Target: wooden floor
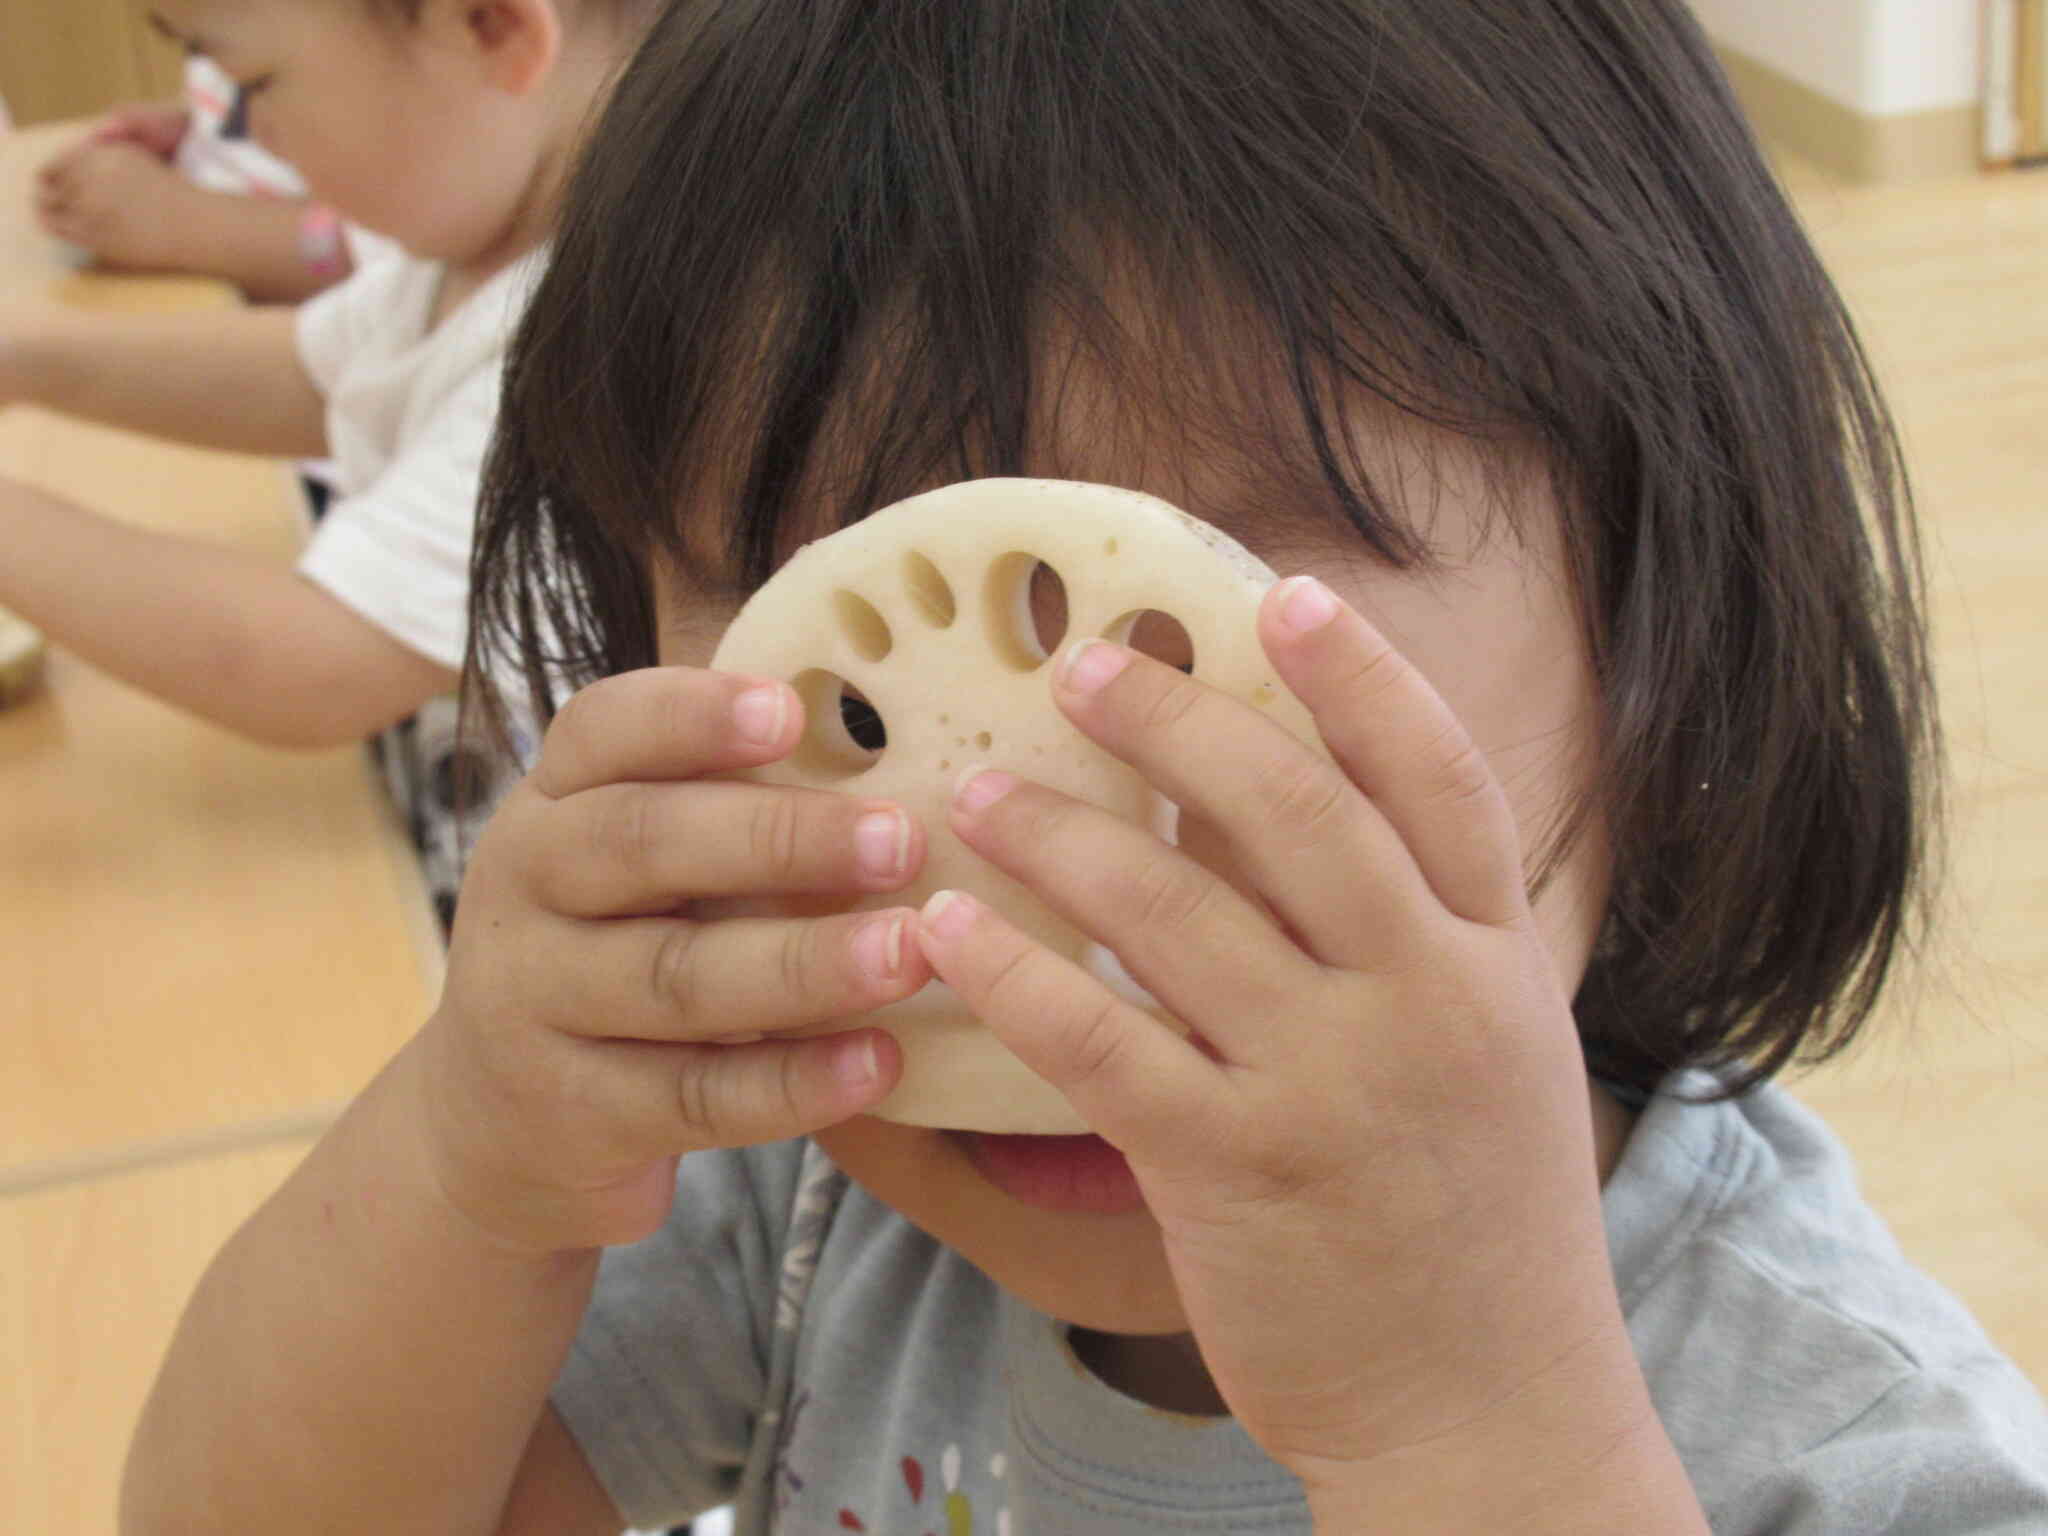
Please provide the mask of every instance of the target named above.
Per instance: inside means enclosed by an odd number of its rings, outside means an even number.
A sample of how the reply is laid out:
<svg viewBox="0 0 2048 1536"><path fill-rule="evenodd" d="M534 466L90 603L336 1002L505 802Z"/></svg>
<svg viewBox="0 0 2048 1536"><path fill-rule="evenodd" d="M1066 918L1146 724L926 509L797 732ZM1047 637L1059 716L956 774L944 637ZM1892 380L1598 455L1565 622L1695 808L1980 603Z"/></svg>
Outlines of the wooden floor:
<svg viewBox="0 0 2048 1536"><path fill-rule="evenodd" d="M1950 881L1941 936L1853 1060L1800 1081L1799 1092L1836 1121L1862 1157L1867 1187L1912 1254L1960 1293L2037 1382L2048 1384L2048 1114L2048 746L2048 688L2042 659L2048 561L2048 172L1884 189L1850 189L1793 166L1786 175L1857 314L1904 425L1932 542L1939 659L1955 778ZM0 1529L28 1536L98 1536L112 1529L113 1490L128 1429L179 1306L208 1256L306 1148L303 1124L289 1119L221 1127L216 1143L188 1139L156 1160L0 1191ZM36 1072L38 1062L15 1058L7 1072Z"/></svg>
<svg viewBox="0 0 2048 1536"><path fill-rule="evenodd" d="M1937 936L1918 968L1893 988L1885 1014L1848 1058L1798 1081L1800 1095L1830 1118L1858 1153L1866 1189L1913 1256L1966 1298L1997 1341L2046 1388L2048 1381L2048 1005L2048 592L2048 171L1883 188L1847 188L1800 166L1785 166L1786 178L1860 325L1899 418L1918 485L1929 550L1936 647L1952 778L1947 883Z"/></svg>

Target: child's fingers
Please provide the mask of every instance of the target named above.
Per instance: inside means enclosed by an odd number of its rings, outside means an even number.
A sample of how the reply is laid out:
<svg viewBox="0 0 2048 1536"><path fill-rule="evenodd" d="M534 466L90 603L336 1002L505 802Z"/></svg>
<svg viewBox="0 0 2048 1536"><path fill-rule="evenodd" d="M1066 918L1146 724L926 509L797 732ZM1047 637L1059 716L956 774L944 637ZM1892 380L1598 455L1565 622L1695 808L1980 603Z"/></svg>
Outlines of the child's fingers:
<svg viewBox="0 0 2048 1536"><path fill-rule="evenodd" d="M1274 1019L1296 1015L1326 973L1279 932L1268 915L1216 874L1144 829L1098 808L1006 773L985 771L962 784L951 811L954 829L979 855L1021 882L1089 936L1113 949L1128 970L1176 1016L1202 1030L1230 1061L1255 1057Z"/></svg>
<svg viewBox="0 0 2048 1536"><path fill-rule="evenodd" d="M778 681L742 678L685 667L643 669L599 680L572 696L551 723L529 782L542 793L557 799L606 783L678 780L776 761L794 747L802 728L802 707L793 689Z"/></svg>
<svg viewBox="0 0 2048 1536"><path fill-rule="evenodd" d="M1300 577L1281 583L1267 596L1260 613L1261 641L1286 684L1310 710L1332 754L1398 833L1444 907L1469 921L1506 924L1527 913L1518 831L1510 804L1482 752L1440 694L1376 628L1314 578Z"/></svg>
<svg viewBox="0 0 2048 1536"><path fill-rule="evenodd" d="M74 189L71 178L65 174L51 175L38 183L35 196L35 204L39 212L47 216L58 214L71 207Z"/></svg>
<svg viewBox="0 0 2048 1536"><path fill-rule="evenodd" d="M1123 1150L1170 1158L1174 1148L1216 1122L1228 1084L1216 1063L1166 1025L1119 998L1078 966L1046 950L971 895L943 891L929 900L917 923L918 942L935 970L1012 1052L1064 1094L1092 1128Z"/></svg>
<svg viewBox="0 0 2048 1536"><path fill-rule="evenodd" d="M929 965L914 942L914 912L898 909L814 918L736 918L707 923L653 918L581 926L572 943L549 946L549 961L523 967L526 1002L565 1033L593 1038L685 1043L732 1040L784 1033L858 1015L909 997L930 979Z"/></svg>
<svg viewBox="0 0 2048 1536"><path fill-rule="evenodd" d="M670 911L688 900L725 896L876 893L901 888L923 864L924 830L901 807L808 788L716 781L684 784L610 783L561 800L525 803L524 883L533 900L547 910L578 917L606 917Z"/></svg>
<svg viewBox="0 0 2048 1536"><path fill-rule="evenodd" d="M900 1048L883 1030L861 1029L813 1039L699 1046L639 1046L622 1043L603 1046L601 1064L587 1066L582 1093L605 1118L607 1132L621 1161L714 1148L763 1144L810 1134L874 1107L893 1087L901 1072Z"/></svg>
<svg viewBox="0 0 2048 1536"><path fill-rule="evenodd" d="M91 135L92 141L100 143L129 142L160 159L166 159L177 150L189 127L189 115L183 108L116 108Z"/></svg>
<svg viewBox="0 0 2048 1536"><path fill-rule="evenodd" d="M1348 969L1378 969L1407 953L1416 919L1433 905L1428 884L1393 826L1335 765L1270 720L1211 687L1140 654L1104 641L1085 641L1065 654L1055 684L1060 703L1075 723L1174 802L1222 833L1252 886L1317 960Z"/></svg>

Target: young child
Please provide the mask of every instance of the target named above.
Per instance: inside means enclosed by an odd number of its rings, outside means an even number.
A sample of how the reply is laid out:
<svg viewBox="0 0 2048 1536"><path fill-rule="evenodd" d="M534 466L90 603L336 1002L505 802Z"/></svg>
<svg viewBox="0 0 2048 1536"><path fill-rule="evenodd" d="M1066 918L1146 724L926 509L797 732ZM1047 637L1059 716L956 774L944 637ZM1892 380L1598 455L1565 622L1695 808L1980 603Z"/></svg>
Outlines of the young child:
<svg viewBox="0 0 2048 1536"><path fill-rule="evenodd" d="M453 688L463 659L469 557L480 468L497 406L504 347L593 105L639 32L640 0L324 0L324 4L165 2L153 13L160 25L232 71L254 137L301 169L318 198L400 243L306 306L136 317L87 313L49 305L0 311L0 403L31 403L214 447L332 459L336 498L295 568L109 519L15 483L0 481L0 600L58 644L142 688L257 739L300 748L361 740Z"/></svg>
<svg viewBox="0 0 2048 1536"><path fill-rule="evenodd" d="M1892 438L1846 320L1679 0L954 0L733 0L669 9L609 104L513 354L478 546L477 672L509 648L548 709L554 681L583 682L482 840L437 1013L218 1259L195 1295L136 1436L124 1492L129 1529L597 1532L670 1523L731 1497L746 1531L2014 1532L2048 1523L2048 1433L2039 1397L1859 1203L1841 1147L1766 1078L1844 1041L1867 1015L1912 910L1931 731L1909 508ZM735 606L802 543L904 495L968 476L1101 480L1163 495L1295 574L1265 599L1256 639L1321 727L1333 764L1160 658L1077 636L1047 670L1048 703L1183 807L1182 848L1009 773L967 774L943 827L857 797L729 781L792 751L802 708L786 683L703 669ZM1101 1135L1044 1140L921 1129L868 1117L902 1064L880 1030L787 1036L908 995L938 975ZM956 836L1112 950L1193 1034L1163 1029L966 897L847 916L830 899L898 890Z"/></svg>
<svg viewBox="0 0 2048 1536"><path fill-rule="evenodd" d="M47 232L92 254L100 264L119 269L190 273L224 278L257 302L301 302L345 277L354 265L347 232L333 210L306 197L304 183L292 167L269 154L249 137L246 94L212 59L193 51L186 60L184 100L176 104L140 104L117 108L41 168L36 183L37 214Z"/></svg>

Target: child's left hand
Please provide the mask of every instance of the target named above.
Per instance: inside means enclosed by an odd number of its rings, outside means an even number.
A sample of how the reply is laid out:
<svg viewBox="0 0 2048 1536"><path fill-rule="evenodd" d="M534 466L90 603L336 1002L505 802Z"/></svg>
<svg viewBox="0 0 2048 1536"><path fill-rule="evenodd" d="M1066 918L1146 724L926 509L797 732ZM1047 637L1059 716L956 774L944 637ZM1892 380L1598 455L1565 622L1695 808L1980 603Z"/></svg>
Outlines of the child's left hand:
<svg viewBox="0 0 2048 1536"><path fill-rule="evenodd" d="M1127 1156L1158 1222L1185 1310L1213 1379L1243 1427L1317 1495L1341 1502L1400 1473L1454 1478L1512 1455L1558 1471L1629 1434L1649 1406L1621 1321L1604 1240L1585 1069L1567 995L1528 906L1516 822L1486 759L1436 692L1365 620L1312 581L1280 584L1261 609L1260 636L1278 672L1314 715L1334 764L1248 708L1144 656L1105 643L1067 654L1054 692L1073 722L1221 838L1233 869L1229 881L1142 829L1032 783L989 774L965 784L952 812L955 832L1105 946L1195 1035L1185 1040L969 898L934 898L920 926L926 955L993 1030Z"/></svg>

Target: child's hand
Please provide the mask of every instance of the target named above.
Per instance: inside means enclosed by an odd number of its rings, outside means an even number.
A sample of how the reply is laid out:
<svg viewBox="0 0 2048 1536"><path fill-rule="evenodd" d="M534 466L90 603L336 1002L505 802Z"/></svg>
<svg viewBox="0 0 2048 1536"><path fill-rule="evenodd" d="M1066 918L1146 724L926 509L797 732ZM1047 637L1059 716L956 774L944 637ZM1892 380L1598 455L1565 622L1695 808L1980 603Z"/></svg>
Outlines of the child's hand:
<svg viewBox="0 0 2048 1536"><path fill-rule="evenodd" d="M51 235L85 249L110 266L151 270L175 266L179 224L197 191L160 157L135 143L89 141L46 165L37 177L36 206L40 222Z"/></svg>
<svg viewBox="0 0 2048 1536"><path fill-rule="evenodd" d="M558 1251L631 1241L653 1230L666 1215L677 1157L691 1150L766 1142L809 1133L871 1107L893 1087L901 1066L894 1041L875 1028L798 1041L773 1037L904 999L929 980L908 909L804 918L692 919L691 902L730 896L846 896L899 889L924 861L923 831L897 807L824 792L702 777L786 757L802 734L802 706L790 687L680 667L623 674L586 688L554 719L534 770L492 817L465 880L441 1005L410 1053L432 1168L447 1199L488 1236L525 1251Z"/></svg>
<svg viewBox="0 0 2048 1536"><path fill-rule="evenodd" d="M1136 768L1228 850L1230 880L1134 826L1032 783L987 774L962 785L951 819L962 838L1110 949L1195 1036L1185 1040L968 898L936 896L920 920L920 941L937 970L999 1035L1128 1157L1162 1231L1177 1287L1215 1383L1248 1432L1314 1489L1495 1427L1503 1414L1548 1412L1559 1386L1582 1387L1599 1370L1633 1371L1607 1266L1583 1061L1565 991L1529 910L1514 816L1485 759L1437 693L1371 626L1315 582L1280 585L1261 609L1261 638L1278 672L1313 713L1336 762L1312 753L1257 713L1146 657L1103 643L1069 653L1055 695L1080 729Z"/></svg>
<svg viewBox="0 0 2048 1536"><path fill-rule="evenodd" d="M191 110L183 105L155 103L124 105L112 110L93 128L88 141L100 143L125 142L136 146L163 160L168 160L176 153L191 125Z"/></svg>

